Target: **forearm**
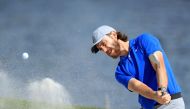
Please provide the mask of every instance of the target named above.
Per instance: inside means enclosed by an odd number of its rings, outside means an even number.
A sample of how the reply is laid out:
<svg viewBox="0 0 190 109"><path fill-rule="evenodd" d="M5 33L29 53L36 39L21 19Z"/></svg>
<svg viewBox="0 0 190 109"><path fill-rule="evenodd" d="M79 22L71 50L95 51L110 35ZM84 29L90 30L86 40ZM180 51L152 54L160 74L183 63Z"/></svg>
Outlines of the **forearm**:
<svg viewBox="0 0 190 109"><path fill-rule="evenodd" d="M168 84L168 80L166 70L165 71L164 67L159 67L161 68L157 68L156 72L157 80L158 87L163 87L167 88Z"/></svg>
<svg viewBox="0 0 190 109"><path fill-rule="evenodd" d="M134 78L132 78L131 80L130 78L128 85L128 89L137 93L149 99L155 100L156 101L161 104L168 104L171 99L171 96L168 94L163 95L162 96L161 91L155 91L153 90L145 84L141 82Z"/></svg>
<svg viewBox="0 0 190 109"><path fill-rule="evenodd" d="M156 92L149 87L145 84L141 82L134 78L133 78L129 81L128 85L128 89L141 95L147 98L154 100L156 95Z"/></svg>

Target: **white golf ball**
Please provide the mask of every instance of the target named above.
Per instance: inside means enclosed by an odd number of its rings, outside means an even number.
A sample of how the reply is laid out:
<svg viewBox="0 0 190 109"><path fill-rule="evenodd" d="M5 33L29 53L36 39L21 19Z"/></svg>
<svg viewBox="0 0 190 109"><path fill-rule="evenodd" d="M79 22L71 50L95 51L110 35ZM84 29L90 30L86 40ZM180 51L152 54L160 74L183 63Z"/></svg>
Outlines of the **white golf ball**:
<svg viewBox="0 0 190 109"><path fill-rule="evenodd" d="M29 54L26 52L25 51L22 55L23 60L24 59L28 59L29 58Z"/></svg>

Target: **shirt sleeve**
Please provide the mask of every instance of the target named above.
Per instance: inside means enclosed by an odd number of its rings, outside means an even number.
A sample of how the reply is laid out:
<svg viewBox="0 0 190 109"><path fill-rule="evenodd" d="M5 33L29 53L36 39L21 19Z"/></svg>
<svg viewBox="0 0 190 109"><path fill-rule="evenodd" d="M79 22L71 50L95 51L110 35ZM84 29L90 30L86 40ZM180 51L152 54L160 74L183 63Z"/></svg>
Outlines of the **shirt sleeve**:
<svg viewBox="0 0 190 109"><path fill-rule="evenodd" d="M142 47L145 51L148 56L150 56L152 54L157 51L161 51L162 53L162 48L158 39L157 38L150 34L142 34L139 38L140 43Z"/></svg>
<svg viewBox="0 0 190 109"><path fill-rule="evenodd" d="M128 83L131 78L133 78L133 76L132 76L127 72L126 71L123 64L122 65L120 61L116 69L115 74L116 80L123 85L130 91L128 88Z"/></svg>

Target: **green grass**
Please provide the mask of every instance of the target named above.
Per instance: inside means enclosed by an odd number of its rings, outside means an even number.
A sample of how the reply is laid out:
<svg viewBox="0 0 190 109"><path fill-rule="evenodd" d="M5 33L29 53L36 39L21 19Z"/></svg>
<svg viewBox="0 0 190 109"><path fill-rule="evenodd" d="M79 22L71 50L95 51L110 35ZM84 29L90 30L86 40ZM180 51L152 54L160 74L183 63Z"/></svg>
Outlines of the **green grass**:
<svg viewBox="0 0 190 109"><path fill-rule="evenodd" d="M35 102L30 101L21 99L5 98L0 98L0 109L104 109L102 108L93 107L81 106L71 106L73 107L69 106L57 105L49 104L45 103Z"/></svg>

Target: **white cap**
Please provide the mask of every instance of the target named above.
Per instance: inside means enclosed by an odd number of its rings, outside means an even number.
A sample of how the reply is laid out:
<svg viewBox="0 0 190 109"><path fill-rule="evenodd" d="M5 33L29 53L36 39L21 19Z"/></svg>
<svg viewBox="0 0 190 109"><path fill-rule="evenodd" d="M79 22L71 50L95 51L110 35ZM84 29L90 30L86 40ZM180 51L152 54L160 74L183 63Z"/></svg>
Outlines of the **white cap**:
<svg viewBox="0 0 190 109"><path fill-rule="evenodd" d="M93 32L92 41L93 39L93 46L100 42L106 35L107 34L113 31L117 31L115 29L111 27L106 25L103 25L99 27Z"/></svg>

